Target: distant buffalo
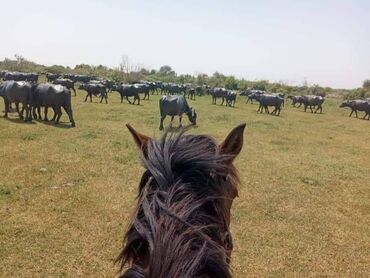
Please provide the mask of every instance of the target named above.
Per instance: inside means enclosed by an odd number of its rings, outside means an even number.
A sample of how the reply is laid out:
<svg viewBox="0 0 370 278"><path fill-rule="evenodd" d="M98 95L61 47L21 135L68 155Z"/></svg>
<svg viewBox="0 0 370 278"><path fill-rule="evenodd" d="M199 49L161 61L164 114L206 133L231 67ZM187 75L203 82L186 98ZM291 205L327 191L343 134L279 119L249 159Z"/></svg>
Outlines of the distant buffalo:
<svg viewBox="0 0 370 278"><path fill-rule="evenodd" d="M28 81L36 83L38 82L38 75L37 73L33 73L15 72L10 72L8 71L4 73L3 79L7 81Z"/></svg>
<svg viewBox="0 0 370 278"><path fill-rule="evenodd" d="M366 119L366 116L369 121L370 115L370 101L364 100L351 100L344 102L339 106L342 108L347 107L351 108L351 112L349 115L350 118L354 112L356 116L357 119L358 117L357 111L361 111L365 112L363 119Z"/></svg>
<svg viewBox="0 0 370 278"><path fill-rule="evenodd" d="M52 82L58 79L61 75L62 74L47 73L46 74L47 81L51 83Z"/></svg>
<svg viewBox="0 0 370 278"><path fill-rule="evenodd" d="M268 107L270 106L274 107L274 109L271 113L272 115L276 115L279 116L281 111L281 108L284 102L284 98L276 94L262 94L257 97L257 101L258 101L260 105L258 110L257 112L263 113L263 110L265 110L265 112L269 113L269 111Z"/></svg>
<svg viewBox="0 0 370 278"><path fill-rule="evenodd" d="M0 85L0 96L4 98L5 113L4 117L8 117L9 110L10 106L10 103L15 103L18 114L20 119L24 119L25 121L32 121L31 109L33 93L33 85L28 82L22 81L6 81ZM22 111L19 110L19 103L22 103ZM23 111L26 110L26 114L25 119L23 116Z"/></svg>
<svg viewBox="0 0 370 278"><path fill-rule="evenodd" d="M53 83L54 84L56 84L64 86L69 89L72 90L73 90L75 97L76 95L76 91L74 86L75 82L74 81L69 79L65 79L59 78L60 79L55 79Z"/></svg>
<svg viewBox="0 0 370 278"><path fill-rule="evenodd" d="M134 104L137 100L139 102L136 104L140 105L140 99L139 94L140 90L140 86L134 85L130 85L122 84L120 85L114 85L112 91L116 91L120 94L121 98L121 102L122 104L124 97L130 104ZM132 103L131 102L129 99L129 97L134 97L134 102Z"/></svg>
<svg viewBox="0 0 370 278"><path fill-rule="evenodd" d="M310 106L311 113L315 113L317 113L317 112L319 109L321 114L322 112L322 105L325 99L325 98L321 96L311 95L307 95L303 96L304 111L306 112L308 106L309 108ZM312 108L317 106L316 110L314 112Z"/></svg>
<svg viewBox="0 0 370 278"><path fill-rule="evenodd" d="M90 98L90 102L92 102L92 96L100 96L100 102L101 104L104 98L107 105L108 101L108 98L106 88L103 84L82 83L79 88L80 89L85 90L87 93L85 100L85 102L87 101L88 97Z"/></svg>
<svg viewBox="0 0 370 278"><path fill-rule="evenodd" d="M235 107L235 105L237 94L238 93L234 92L230 91L232 92L228 92L225 98L226 98L226 105L228 106Z"/></svg>
<svg viewBox="0 0 370 278"><path fill-rule="evenodd" d="M289 95L287 98L292 100L292 103L291 104L295 107L299 108L303 103L304 105L304 100L303 96L295 96ZM295 105L299 104L298 105L298 106Z"/></svg>
<svg viewBox="0 0 370 278"><path fill-rule="evenodd" d="M55 121L55 124L58 124L62 114L62 108L65 110L73 127L75 127L75 123L73 117L72 107L71 102L71 94L70 90L65 87L61 85L57 85L48 83L37 85L34 91L33 98L33 114L34 118L37 118L37 114L39 119L41 119L40 107L45 107L44 120L48 121L47 115L49 106L54 110L54 116L52 120ZM38 111L36 115L36 110Z"/></svg>
<svg viewBox="0 0 370 278"><path fill-rule="evenodd" d="M222 101L221 105L223 105L227 96L228 92L226 89L222 88L213 88L209 91L212 98L212 104L216 104L217 103L217 99L220 98L222 99Z"/></svg>
<svg viewBox="0 0 370 278"><path fill-rule="evenodd" d="M179 122L181 127L182 115L185 113L188 117L190 122L194 125L196 125L197 114L196 113L188 104L184 96L176 95L178 96L162 96L159 101L160 115L160 125L159 129L161 130L165 127L163 127L163 122L167 115L172 117L171 118L171 124L175 116L179 116Z"/></svg>

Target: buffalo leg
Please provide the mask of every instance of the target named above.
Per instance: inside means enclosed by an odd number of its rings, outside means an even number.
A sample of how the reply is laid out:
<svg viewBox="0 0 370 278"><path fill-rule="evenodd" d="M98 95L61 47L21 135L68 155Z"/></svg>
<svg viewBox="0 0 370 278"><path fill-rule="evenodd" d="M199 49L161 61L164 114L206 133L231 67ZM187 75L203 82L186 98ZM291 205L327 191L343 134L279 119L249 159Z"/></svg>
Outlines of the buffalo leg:
<svg viewBox="0 0 370 278"><path fill-rule="evenodd" d="M353 108L349 116L350 117L351 117L354 111Z"/></svg>
<svg viewBox="0 0 370 278"><path fill-rule="evenodd" d="M140 105L140 99L139 95L137 95L138 105Z"/></svg>
<svg viewBox="0 0 370 278"><path fill-rule="evenodd" d="M55 124L59 124L59 121L61 117L62 113L61 108L60 106L57 106L53 109L55 109L55 116L56 116L55 120Z"/></svg>
<svg viewBox="0 0 370 278"><path fill-rule="evenodd" d="M63 106L63 108L67 114L72 125L72 127L75 127L75 123L73 117L73 113L71 107L67 106Z"/></svg>
<svg viewBox="0 0 370 278"><path fill-rule="evenodd" d="M92 103L92 93L89 94L90 99L90 103Z"/></svg>
<svg viewBox="0 0 370 278"><path fill-rule="evenodd" d="M356 118L358 118L358 114L356 109L355 112Z"/></svg>
<svg viewBox="0 0 370 278"><path fill-rule="evenodd" d="M71 88L74 92L74 96L76 96L76 91L74 87L71 87Z"/></svg>
<svg viewBox="0 0 370 278"><path fill-rule="evenodd" d="M182 127L182 114L180 114L179 117L179 127Z"/></svg>
<svg viewBox="0 0 370 278"><path fill-rule="evenodd" d="M127 95L126 98L126 100L130 103L128 104L132 104Z"/></svg>
<svg viewBox="0 0 370 278"><path fill-rule="evenodd" d="M4 117L7 118L8 116L9 109L10 103L10 102L5 99L5 96L4 99L4 114L5 112Z"/></svg>
<svg viewBox="0 0 370 278"><path fill-rule="evenodd" d="M88 92L85 98L85 103L87 100L89 95Z"/></svg>
<svg viewBox="0 0 370 278"><path fill-rule="evenodd" d="M166 116L161 116L160 123L160 125L159 130L163 130L164 129L163 124L163 122Z"/></svg>

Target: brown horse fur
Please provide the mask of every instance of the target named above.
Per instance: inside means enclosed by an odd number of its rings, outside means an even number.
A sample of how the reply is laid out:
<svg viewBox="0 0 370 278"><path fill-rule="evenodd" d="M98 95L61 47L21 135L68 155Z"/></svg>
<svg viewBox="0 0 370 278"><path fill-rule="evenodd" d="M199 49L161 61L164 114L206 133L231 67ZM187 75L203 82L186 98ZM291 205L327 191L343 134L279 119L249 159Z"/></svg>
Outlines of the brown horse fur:
<svg viewBox="0 0 370 278"><path fill-rule="evenodd" d="M122 277L126 278L207 277L232 277L229 265L232 248L232 238L229 230L230 220L230 212L233 200L238 195L237 186L239 180L232 162L242 149L245 123L233 129L222 144L217 145L214 139L206 135L185 135L184 132L176 133L165 132L160 140L154 140L136 131L129 124L127 126L141 152L141 156L145 171L140 181L137 206L127 232L124 237L124 246L117 260L121 265Z"/></svg>

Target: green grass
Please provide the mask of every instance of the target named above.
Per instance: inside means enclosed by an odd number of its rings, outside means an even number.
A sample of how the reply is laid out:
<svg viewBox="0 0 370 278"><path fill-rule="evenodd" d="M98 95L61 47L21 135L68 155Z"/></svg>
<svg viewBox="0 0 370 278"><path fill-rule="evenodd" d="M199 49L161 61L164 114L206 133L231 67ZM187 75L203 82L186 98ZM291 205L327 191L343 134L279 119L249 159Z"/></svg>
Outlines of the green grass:
<svg viewBox="0 0 370 278"><path fill-rule="evenodd" d="M261 276L279 277L338 276L369 277L370 211L370 122L348 117L349 112L338 108L339 100L326 99L322 116L286 106L279 117L256 113L257 105L246 104L239 98L236 109L211 105L210 97L198 97L196 101L189 101L198 112L198 127L189 132L211 134L221 141L232 127L242 122L247 122L244 147L236 163L240 173L242 184L232 211L232 229L235 246L232 259L234 277ZM140 131L151 136L159 136L159 116L157 95L138 106L120 102L117 94L110 95L109 104L99 104L96 97L93 103L83 103L85 94L79 91L77 97L73 97L74 116L78 127L68 129L67 116L63 114L61 128L45 123L25 124L15 120L17 114L12 114L10 121L0 117L0 277L114 277L118 269L114 261L120 250L122 236L135 203L135 195L142 170L135 145L124 125L129 122Z"/></svg>

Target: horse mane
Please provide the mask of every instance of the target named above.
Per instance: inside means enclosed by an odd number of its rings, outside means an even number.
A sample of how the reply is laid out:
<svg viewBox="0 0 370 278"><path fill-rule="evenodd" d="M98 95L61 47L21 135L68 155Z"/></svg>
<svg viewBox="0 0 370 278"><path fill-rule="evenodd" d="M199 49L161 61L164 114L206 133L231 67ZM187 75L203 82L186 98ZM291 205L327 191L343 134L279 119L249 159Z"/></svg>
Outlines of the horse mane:
<svg viewBox="0 0 370 278"><path fill-rule="evenodd" d="M127 265L131 265L121 277L129 278L164 277L231 277L229 262L224 246L226 234L221 231L228 231L229 220L227 215L228 209L225 205L226 196L237 196L238 175L232 163L228 163L230 156L221 154L214 139L206 135L185 135L183 131L176 133L167 132L158 140L150 140L141 158L145 171L139 184L138 201L136 209L124 238L124 246L117 260L121 266L121 272Z"/></svg>

